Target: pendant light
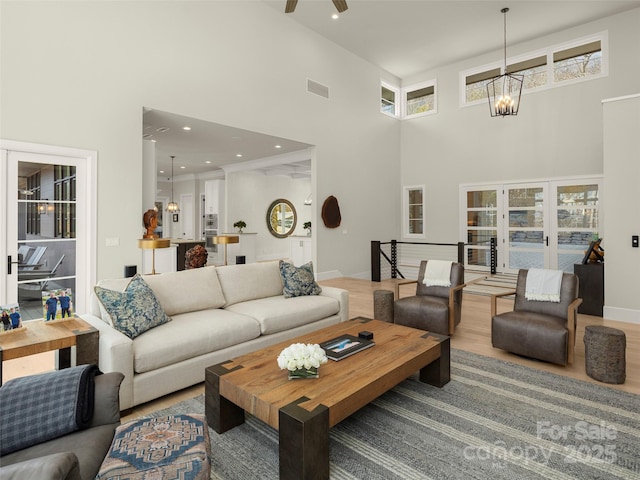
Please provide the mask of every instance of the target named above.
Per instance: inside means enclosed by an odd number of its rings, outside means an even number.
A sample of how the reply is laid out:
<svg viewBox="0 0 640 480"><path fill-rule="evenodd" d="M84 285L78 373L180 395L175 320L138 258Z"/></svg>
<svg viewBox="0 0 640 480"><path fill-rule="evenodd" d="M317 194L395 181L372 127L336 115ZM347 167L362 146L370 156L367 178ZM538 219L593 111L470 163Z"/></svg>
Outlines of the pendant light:
<svg viewBox="0 0 640 480"><path fill-rule="evenodd" d="M487 83L487 91L491 117L517 115L519 108L524 75L508 73L507 68L506 41L506 14L510 8L504 8L500 10L504 17L504 67L503 74L495 77Z"/></svg>
<svg viewBox="0 0 640 480"><path fill-rule="evenodd" d="M166 211L172 213L180 213L180 210L178 205L173 199L174 166L174 162L175 156L171 156L172 161L171 180L171 200L169 204L167 206Z"/></svg>

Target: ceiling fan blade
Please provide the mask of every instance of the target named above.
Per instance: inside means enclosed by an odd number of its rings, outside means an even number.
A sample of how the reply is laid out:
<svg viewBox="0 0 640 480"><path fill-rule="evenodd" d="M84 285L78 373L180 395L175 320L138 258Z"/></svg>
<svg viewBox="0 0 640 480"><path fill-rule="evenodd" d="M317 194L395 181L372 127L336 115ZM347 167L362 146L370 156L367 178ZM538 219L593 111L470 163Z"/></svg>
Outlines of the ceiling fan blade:
<svg viewBox="0 0 640 480"><path fill-rule="evenodd" d="M346 1L347 0L333 0L333 3L338 11L339 12L341 13L347 10L348 8Z"/></svg>
<svg viewBox="0 0 640 480"><path fill-rule="evenodd" d="M287 0L285 9L285 13L290 13L294 12L297 4L298 0Z"/></svg>

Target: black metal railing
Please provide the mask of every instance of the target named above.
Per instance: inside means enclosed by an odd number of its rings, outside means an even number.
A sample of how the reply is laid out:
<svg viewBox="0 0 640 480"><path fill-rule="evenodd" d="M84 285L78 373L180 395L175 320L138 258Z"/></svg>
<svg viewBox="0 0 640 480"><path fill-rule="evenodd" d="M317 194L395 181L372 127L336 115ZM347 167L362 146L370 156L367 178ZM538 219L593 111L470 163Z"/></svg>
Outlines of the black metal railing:
<svg viewBox="0 0 640 480"><path fill-rule="evenodd" d="M465 246L470 245L463 242L451 243L408 242L399 242L395 239L388 242L371 241L371 280L379 282L381 281L382 264L390 266L390 274L391 278L406 278L398 267L398 245L413 245L443 247L457 247L457 262L464 264L464 258ZM490 244L490 269L492 274L496 274L497 264L496 239L491 237ZM381 247L384 245L390 245L389 254Z"/></svg>

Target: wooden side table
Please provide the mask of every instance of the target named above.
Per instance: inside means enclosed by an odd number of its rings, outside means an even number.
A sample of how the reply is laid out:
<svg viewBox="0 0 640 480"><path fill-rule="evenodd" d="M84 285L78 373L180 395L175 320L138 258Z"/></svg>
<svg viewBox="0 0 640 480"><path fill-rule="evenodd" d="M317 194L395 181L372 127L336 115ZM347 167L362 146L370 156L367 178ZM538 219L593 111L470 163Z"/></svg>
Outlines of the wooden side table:
<svg viewBox="0 0 640 480"><path fill-rule="evenodd" d="M59 350L59 369L71 367L71 347L76 345L76 364L98 364L99 354L99 331L79 317L48 322L40 321L23 322L26 328L20 331L0 335L0 386L2 381L2 362L4 361L55 350Z"/></svg>

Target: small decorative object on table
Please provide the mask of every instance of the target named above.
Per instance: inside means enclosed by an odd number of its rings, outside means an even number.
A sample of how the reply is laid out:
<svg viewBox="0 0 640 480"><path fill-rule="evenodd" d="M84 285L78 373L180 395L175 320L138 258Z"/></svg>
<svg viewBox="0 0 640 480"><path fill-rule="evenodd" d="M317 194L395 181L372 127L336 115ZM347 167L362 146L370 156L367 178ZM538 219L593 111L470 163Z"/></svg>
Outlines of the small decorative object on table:
<svg viewBox="0 0 640 480"><path fill-rule="evenodd" d="M233 227L238 229L238 233L243 233L243 229L246 227L246 223L242 220L239 220L233 224Z"/></svg>
<svg viewBox="0 0 640 480"><path fill-rule="evenodd" d="M308 378L319 378L319 366L327 362L327 357L324 350L317 344L309 344L297 343L291 345L283 350L277 358L278 365L281 369L289 371L289 379Z"/></svg>
<svg viewBox="0 0 640 480"><path fill-rule="evenodd" d="M307 235L310 236L311 236L311 229L312 225L311 221L308 221L304 223L303 226L304 229L307 230Z"/></svg>

